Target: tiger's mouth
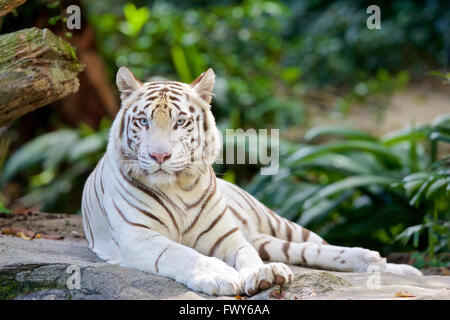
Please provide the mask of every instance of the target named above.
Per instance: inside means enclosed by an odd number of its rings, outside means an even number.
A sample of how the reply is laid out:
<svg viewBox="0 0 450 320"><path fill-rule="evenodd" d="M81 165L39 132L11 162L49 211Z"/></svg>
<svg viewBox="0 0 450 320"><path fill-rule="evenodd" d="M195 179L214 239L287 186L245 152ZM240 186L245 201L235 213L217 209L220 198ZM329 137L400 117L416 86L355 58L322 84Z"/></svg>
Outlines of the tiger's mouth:
<svg viewBox="0 0 450 320"><path fill-rule="evenodd" d="M160 168L153 172L153 174L163 173L164 174L171 174L165 170L164 169L160 167Z"/></svg>
<svg viewBox="0 0 450 320"><path fill-rule="evenodd" d="M158 168L158 169L152 172L153 173L147 172L145 176L146 177L142 177L147 185L154 187L156 187L169 186L173 184L177 178L177 175L161 168Z"/></svg>

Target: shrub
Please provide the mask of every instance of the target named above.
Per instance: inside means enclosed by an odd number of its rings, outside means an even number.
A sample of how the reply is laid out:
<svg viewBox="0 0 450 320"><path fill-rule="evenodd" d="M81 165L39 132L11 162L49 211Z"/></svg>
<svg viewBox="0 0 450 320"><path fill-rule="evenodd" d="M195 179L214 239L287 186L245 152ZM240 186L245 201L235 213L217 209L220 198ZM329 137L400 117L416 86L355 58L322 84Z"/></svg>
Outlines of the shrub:
<svg viewBox="0 0 450 320"><path fill-rule="evenodd" d="M450 113L438 118L431 124L418 127L411 126L378 139L362 131L341 127L331 126L315 127L305 134L306 145L281 143L283 154L280 164L281 172L274 176L256 176L246 189L267 205L286 217L314 230L326 238L329 242L344 245L358 245L380 250L384 253L400 249L409 244L409 239L414 239L411 248L427 249L427 254L431 255L449 250L450 212L450 156L436 160L438 139L444 143L450 142ZM428 231L428 238L419 236Z"/></svg>

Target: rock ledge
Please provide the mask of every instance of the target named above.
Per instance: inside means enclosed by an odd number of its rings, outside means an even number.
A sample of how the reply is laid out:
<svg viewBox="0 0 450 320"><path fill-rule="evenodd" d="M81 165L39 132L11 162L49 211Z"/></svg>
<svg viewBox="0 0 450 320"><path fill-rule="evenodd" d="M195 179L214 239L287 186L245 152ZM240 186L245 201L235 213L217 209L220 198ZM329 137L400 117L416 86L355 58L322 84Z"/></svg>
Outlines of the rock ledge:
<svg viewBox="0 0 450 320"><path fill-rule="evenodd" d="M40 239L29 241L15 237L0 235L0 299L183 299L190 300L213 299L235 299L235 297L211 297L191 290L173 280L105 263L89 250L85 240L69 240L59 241ZM399 276L387 273L377 274L368 274L333 272L290 266L296 276L293 283L281 290L280 286L275 286L248 299L334 299L450 299L450 277L440 276ZM401 295L411 297L395 297Z"/></svg>

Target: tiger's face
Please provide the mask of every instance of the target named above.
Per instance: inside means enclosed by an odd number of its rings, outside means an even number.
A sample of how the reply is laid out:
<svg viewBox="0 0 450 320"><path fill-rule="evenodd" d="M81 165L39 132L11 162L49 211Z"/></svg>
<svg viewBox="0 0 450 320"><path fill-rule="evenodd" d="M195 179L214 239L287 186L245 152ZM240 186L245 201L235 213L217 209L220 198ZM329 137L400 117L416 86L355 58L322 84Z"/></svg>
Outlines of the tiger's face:
<svg viewBox="0 0 450 320"><path fill-rule="evenodd" d="M122 106L115 119L111 130L109 147L116 154L119 165L125 174L144 183L152 185L169 185L186 176L195 176L201 173L215 160L219 147L220 142L213 116L210 110L211 97L214 84L214 73L211 68L206 71L190 84L171 81L162 81L141 83L128 69L121 67L117 75L117 85L121 94Z"/></svg>

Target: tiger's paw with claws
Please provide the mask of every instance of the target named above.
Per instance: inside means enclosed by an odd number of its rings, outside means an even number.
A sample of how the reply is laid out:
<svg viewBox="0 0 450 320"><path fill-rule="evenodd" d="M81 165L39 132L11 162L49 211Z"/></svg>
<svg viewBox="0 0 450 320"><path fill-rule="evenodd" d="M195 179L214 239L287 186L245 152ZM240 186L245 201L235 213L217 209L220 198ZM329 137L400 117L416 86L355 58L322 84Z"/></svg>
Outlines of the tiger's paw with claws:
<svg viewBox="0 0 450 320"><path fill-rule="evenodd" d="M242 269L239 273L241 281L242 288L246 295L251 296L262 290L266 290L275 284L281 285L285 285L293 281L293 274L289 267L282 263L269 263L254 269L252 268L246 268Z"/></svg>

